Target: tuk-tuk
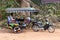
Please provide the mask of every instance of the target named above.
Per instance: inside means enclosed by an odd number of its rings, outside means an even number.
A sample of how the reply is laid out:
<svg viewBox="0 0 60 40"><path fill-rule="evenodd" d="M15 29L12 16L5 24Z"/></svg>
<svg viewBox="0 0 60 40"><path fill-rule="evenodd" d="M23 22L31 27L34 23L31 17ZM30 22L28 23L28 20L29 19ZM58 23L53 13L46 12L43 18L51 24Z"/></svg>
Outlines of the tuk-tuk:
<svg viewBox="0 0 60 40"><path fill-rule="evenodd" d="M37 12L40 11L35 9L35 8L7 8L6 11L8 13L15 13L26 12ZM11 29L12 27L13 32L20 32L18 31L22 32L22 28L20 27L23 26L16 23L12 23L8 26L10 26ZM26 24L22 25L25 26L26 26ZM30 13L30 15L31 15L31 14ZM14 20L13 19L13 21L14 21Z"/></svg>

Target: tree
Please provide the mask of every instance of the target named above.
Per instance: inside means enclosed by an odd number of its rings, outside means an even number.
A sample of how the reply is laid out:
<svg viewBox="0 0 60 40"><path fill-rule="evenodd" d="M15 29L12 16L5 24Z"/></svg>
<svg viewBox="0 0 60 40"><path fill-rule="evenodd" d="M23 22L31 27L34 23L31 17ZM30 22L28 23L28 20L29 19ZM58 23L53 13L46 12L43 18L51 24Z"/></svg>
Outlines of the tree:
<svg viewBox="0 0 60 40"><path fill-rule="evenodd" d="M0 15L2 15L2 19L5 19L8 14L6 14L5 9L8 8L13 7L11 8L15 7L13 8L18 7L20 6L16 3L18 2L14 0L0 0Z"/></svg>

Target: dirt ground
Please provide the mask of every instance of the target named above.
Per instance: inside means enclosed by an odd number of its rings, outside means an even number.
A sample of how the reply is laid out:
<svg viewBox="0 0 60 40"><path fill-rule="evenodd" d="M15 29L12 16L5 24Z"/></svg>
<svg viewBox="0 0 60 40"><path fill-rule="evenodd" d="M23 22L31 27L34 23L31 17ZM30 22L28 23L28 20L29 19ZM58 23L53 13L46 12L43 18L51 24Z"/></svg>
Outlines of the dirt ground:
<svg viewBox="0 0 60 40"><path fill-rule="evenodd" d="M40 32L42 31L36 32L35 32L31 30L25 31L23 33L19 33L15 34L16 33L12 33L7 29L0 29L0 40L60 40L60 29L56 29L54 33L49 33L48 31Z"/></svg>

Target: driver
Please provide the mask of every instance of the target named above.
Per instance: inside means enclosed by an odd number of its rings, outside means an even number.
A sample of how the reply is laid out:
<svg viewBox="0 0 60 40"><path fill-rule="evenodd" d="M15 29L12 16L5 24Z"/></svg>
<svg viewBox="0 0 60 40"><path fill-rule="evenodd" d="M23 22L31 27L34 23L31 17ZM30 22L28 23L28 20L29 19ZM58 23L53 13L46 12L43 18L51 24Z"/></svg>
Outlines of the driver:
<svg viewBox="0 0 60 40"><path fill-rule="evenodd" d="M49 28L49 20L47 16L45 19L46 23L44 27L44 31L45 30Z"/></svg>

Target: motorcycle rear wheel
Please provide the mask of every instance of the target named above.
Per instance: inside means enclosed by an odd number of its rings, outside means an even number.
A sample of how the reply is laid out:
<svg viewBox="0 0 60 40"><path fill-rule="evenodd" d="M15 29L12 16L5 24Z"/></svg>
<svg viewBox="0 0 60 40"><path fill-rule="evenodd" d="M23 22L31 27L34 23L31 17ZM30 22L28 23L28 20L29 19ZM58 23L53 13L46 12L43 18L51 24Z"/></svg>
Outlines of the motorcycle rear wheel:
<svg viewBox="0 0 60 40"><path fill-rule="evenodd" d="M39 30L37 25L34 25L32 28L33 31L38 32Z"/></svg>

